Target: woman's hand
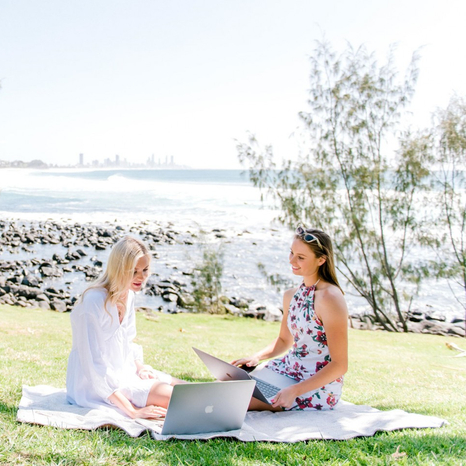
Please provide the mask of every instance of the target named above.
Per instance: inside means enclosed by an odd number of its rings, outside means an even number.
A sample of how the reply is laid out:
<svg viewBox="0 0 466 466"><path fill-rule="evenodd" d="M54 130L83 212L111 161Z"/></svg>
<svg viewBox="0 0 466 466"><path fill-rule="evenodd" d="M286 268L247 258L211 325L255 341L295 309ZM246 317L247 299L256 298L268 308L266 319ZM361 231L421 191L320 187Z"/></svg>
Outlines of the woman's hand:
<svg viewBox="0 0 466 466"><path fill-rule="evenodd" d="M259 358L255 356L251 356L251 357L242 358L235 360L231 361L230 364L231 364L238 367L244 365L248 367L253 367L257 366L260 362Z"/></svg>
<svg viewBox="0 0 466 466"><path fill-rule="evenodd" d="M147 419L158 419L165 418L167 410L165 408L153 405L151 405L141 408L136 408L132 417L134 419L138 418Z"/></svg>
<svg viewBox="0 0 466 466"><path fill-rule="evenodd" d="M275 408L279 407L280 408L285 408L289 409L296 405L296 397L298 396L296 392L296 386L298 385L294 385L283 389L278 392L273 400L271 400L272 406Z"/></svg>
<svg viewBox="0 0 466 466"><path fill-rule="evenodd" d="M152 367L148 365L144 365L138 372L138 376L142 379L156 379L157 377Z"/></svg>

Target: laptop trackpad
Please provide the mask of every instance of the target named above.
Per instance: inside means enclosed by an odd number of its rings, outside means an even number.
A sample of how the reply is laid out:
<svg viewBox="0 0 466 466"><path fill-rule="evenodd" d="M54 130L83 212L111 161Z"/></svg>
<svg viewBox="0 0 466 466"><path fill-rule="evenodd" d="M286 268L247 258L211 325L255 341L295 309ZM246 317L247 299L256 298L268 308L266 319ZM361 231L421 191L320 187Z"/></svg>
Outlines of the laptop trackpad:
<svg viewBox="0 0 466 466"><path fill-rule="evenodd" d="M287 376L279 374L272 370L265 367L265 364L261 364L253 370L250 374L252 376L265 381L280 388L284 388L293 385L299 382Z"/></svg>

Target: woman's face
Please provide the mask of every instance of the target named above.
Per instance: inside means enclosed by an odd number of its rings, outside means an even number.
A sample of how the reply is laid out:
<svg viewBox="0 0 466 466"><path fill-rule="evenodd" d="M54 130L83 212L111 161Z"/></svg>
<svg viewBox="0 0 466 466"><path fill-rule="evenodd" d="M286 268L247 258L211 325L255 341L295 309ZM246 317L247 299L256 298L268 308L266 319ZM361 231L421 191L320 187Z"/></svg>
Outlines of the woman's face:
<svg viewBox="0 0 466 466"><path fill-rule="evenodd" d="M292 271L295 275L307 277L316 274L319 268L325 261L324 257L317 258L311 248L304 242L297 238L295 238L291 246L289 261L291 265Z"/></svg>
<svg viewBox="0 0 466 466"><path fill-rule="evenodd" d="M138 260L135 268L133 274L130 284L129 289L135 292L140 291L148 277L150 272L150 262L148 256L143 256Z"/></svg>

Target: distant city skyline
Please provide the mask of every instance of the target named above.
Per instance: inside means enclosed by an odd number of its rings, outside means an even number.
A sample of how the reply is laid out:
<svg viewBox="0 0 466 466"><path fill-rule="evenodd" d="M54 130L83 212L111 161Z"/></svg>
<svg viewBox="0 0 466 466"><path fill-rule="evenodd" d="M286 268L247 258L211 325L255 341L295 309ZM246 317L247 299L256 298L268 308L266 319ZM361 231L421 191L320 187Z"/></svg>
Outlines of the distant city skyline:
<svg viewBox="0 0 466 466"><path fill-rule="evenodd" d="M173 155L155 158L155 154L153 154L143 163L128 161L127 158L120 158L120 154L115 154L114 159L106 158L102 161L95 159L90 162L86 162L85 154L80 153L76 167L89 168L96 168L109 167L118 168L137 167L160 168L190 168L189 166L177 164Z"/></svg>
<svg viewBox="0 0 466 466"><path fill-rule="evenodd" d="M462 44L466 43L466 2L462 0L437 1L423 0L376 2L370 0L314 2L307 0L224 0L189 1L135 0L131 2L76 0L39 2L32 0L0 1L0 160L40 160L53 165L74 165L81 152L87 161L113 159L116 154L134 164L146 164L152 153L173 155L177 163L195 168L240 168L235 140L246 141L248 130L256 135L259 142L272 145L277 158L297 156L298 150L293 134L300 123L298 113L307 109L310 63L316 40L328 39L337 52L343 50L348 42L357 47L363 44L383 63L391 44L397 44L395 55L397 67L403 73L414 51L420 48L420 75L412 107L414 127L430 125L431 113L438 107L446 107L452 94L466 95L466 62L460 57Z"/></svg>
<svg viewBox="0 0 466 466"><path fill-rule="evenodd" d="M0 160L0 168L34 168L38 169L55 168L89 168L93 169L98 168L145 168L168 169L191 169L190 166L177 164L173 155L169 156L165 156L162 162L162 158L158 157L156 162L154 154L147 158L146 163L141 163L129 161L125 158L121 159L118 153L114 156L114 160L107 158L102 161L95 159L90 162L86 162L84 154L80 153L76 164L49 164L39 159L35 159L31 161L18 160L10 161Z"/></svg>

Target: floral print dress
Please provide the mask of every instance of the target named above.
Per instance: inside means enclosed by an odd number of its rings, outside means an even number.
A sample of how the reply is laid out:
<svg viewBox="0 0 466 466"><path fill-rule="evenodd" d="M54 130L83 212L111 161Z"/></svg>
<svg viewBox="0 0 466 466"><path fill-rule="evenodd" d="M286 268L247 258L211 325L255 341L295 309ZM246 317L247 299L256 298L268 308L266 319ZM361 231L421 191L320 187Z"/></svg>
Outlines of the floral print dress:
<svg viewBox="0 0 466 466"><path fill-rule="evenodd" d="M290 303L287 325L294 339L294 343L291 349L284 357L275 359L268 362L266 367L276 372L300 381L307 379L327 365L331 360L328 348L325 330L314 310L314 295L317 283L310 287L306 287L303 282L295 293ZM289 409L293 410L322 410L333 409L340 399L343 385L343 376L316 390L308 392L296 398L296 405Z"/></svg>

